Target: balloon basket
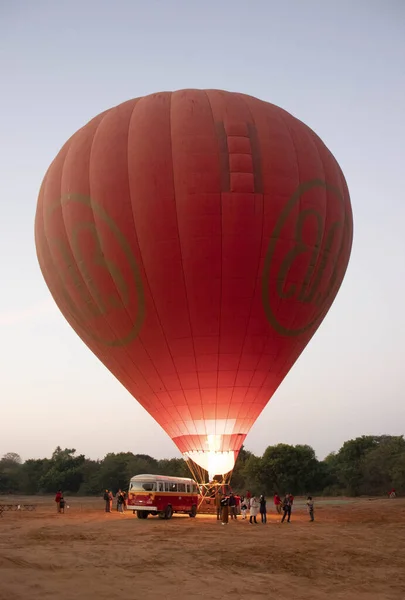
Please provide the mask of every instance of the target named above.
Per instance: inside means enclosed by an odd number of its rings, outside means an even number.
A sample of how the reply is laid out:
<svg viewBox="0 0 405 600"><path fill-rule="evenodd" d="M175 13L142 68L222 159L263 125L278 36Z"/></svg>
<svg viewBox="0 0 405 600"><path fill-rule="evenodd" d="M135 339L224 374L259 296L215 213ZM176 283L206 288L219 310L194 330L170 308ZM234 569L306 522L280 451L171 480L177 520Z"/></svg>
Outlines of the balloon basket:
<svg viewBox="0 0 405 600"><path fill-rule="evenodd" d="M198 510L199 513L210 514L216 514L215 496L220 492L222 494L229 494L231 490L230 482L232 475L232 471L229 472L223 475L216 475L212 481L209 481L208 472L202 468L189 458L186 462L193 478L198 484L200 491Z"/></svg>

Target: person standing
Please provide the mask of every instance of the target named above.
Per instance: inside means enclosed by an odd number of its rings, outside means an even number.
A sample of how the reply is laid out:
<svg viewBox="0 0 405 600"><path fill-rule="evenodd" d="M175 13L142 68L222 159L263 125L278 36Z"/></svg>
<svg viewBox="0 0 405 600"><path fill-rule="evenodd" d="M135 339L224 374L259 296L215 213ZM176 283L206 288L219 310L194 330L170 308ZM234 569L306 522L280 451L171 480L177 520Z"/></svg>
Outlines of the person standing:
<svg viewBox="0 0 405 600"><path fill-rule="evenodd" d="M287 522L290 523L291 515L291 508L290 495L287 493L284 499L282 504L283 512L283 516L281 521L282 523L284 522L286 517L287 517Z"/></svg>
<svg viewBox="0 0 405 600"><path fill-rule="evenodd" d="M231 492L229 496L229 511L231 518L231 520L237 519L236 505L237 505L236 499L233 493Z"/></svg>
<svg viewBox="0 0 405 600"><path fill-rule="evenodd" d="M124 508L125 500L124 495L122 491L120 491L118 495L117 501L118 509L119 512L122 513L124 512Z"/></svg>
<svg viewBox="0 0 405 600"><path fill-rule="evenodd" d="M105 492L103 498L105 502L105 512L107 513L111 512L110 509L110 499L109 490L105 490Z"/></svg>
<svg viewBox="0 0 405 600"><path fill-rule="evenodd" d="M289 495L290 503L290 508L291 506L290 512L292 512L293 504L294 500L294 496L290 493Z"/></svg>
<svg viewBox="0 0 405 600"><path fill-rule="evenodd" d="M58 490L57 494L56 492L55 500L57 509L57 513L60 513L60 503L62 496L62 491L60 490Z"/></svg>
<svg viewBox="0 0 405 600"><path fill-rule="evenodd" d="M311 522L314 522L314 502L312 497L310 496L308 496L307 501L308 510Z"/></svg>
<svg viewBox="0 0 405 600"><path fill-rule="evenodd" d="M276 513L281 514L281 508L282 502L280 497L278 493L275 493L274 496L274 504L276 509Z"/></svg>
<svg viewBox="0 0 405 600"><path fill-rule="evenodd" d="M261 495L259 500L260 508L261 522L264 524L268 523L267 522L267 504L266 499L264 495Z"/></svg>
<svg viewBox="0 0 405 600"><path fill-rule="evenodd" d="M223 496L221 500L221 509L222 521L222 525L228 524L229 518L229 498L225 496Z"/></svg>
<svg viewBox="0 0 405 600"><path fill-rule="evenodd" d="M248 509L247 504L245 499L242 495L241 500L241 511L242 519L244 520L246 519L247 507Z"/></svg>
<svg viewBox="0 0 405 600"><path fill-rule="evenodd" d="M217 520L220 520L221 518L221 512L222 508L221 504L222 498L222 494L220 490L218 490L215 496L215 504L216 510Z"/></svg>
<svg viewBox="0 0 405 600"><path fill-rule="evenodd" d="M250 516L249 523L252 524L254 523L257 524L257 520L256 517L259 511L259 508L260 504L256 497L254 495L250 500Z"/></svg>

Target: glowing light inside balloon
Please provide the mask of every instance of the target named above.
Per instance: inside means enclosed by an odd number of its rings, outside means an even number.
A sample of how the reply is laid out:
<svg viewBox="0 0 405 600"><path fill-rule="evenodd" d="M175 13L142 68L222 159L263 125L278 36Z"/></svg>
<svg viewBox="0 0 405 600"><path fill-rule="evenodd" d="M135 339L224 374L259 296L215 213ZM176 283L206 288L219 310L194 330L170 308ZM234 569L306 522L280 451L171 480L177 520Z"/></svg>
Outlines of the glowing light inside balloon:
<svg viewBox="0 0 405 600"><path fill-rule="evenodd" d="M234 468L235 460L235 451L221 451L220 449L222 445L222 435L207 435L207 451L192 451L184 453L185 457L192 459L197 464L208 472L210 481L214 479L215 475L224 475Z"/></svg>

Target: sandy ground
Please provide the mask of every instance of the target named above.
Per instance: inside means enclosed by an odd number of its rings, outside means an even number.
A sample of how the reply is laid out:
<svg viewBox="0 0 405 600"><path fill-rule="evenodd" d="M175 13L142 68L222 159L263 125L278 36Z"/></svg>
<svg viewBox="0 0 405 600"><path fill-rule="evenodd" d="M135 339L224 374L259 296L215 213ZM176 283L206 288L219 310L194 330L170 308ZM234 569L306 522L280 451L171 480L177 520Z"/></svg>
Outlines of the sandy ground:
<svg viewBox="0 0 405 600"><path fill-rule="evenodd" d="M56 515L53 499L25 499L38 504L35 512L5 512L0 520L0 600L40 599L83 600L124 598L134 600L228 599L245 600L284 598L291 600L311 599L346 600L401 600L405 598L405 499L344 501L340 500L319 501L316 506L316 523L309 523L303 504L298 502L294 509L291 524L280 524L277 517L272 514L267 525L251 525L240 519L224 527L211 516L199 516L195 519L175 515L169 522L151 518L141 521L129 513L122 515L116 513L104 514L102 500L70 499L66 515Z"/></svg>

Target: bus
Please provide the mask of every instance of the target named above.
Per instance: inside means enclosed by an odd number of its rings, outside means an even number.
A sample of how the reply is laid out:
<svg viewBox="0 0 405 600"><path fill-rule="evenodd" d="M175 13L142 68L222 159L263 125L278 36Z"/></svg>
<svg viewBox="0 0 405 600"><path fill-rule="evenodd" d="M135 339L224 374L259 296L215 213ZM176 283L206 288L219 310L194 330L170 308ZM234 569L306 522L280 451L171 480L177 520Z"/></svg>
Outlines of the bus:
<svg viewBox="0 0 405 600"><path fill-rule="evenodd" d="M162 519L170 519L174 513L184 513L193 518L196 516L199 499L199 488L197 484L194 480L187 478L166 476L147 474L139 474L130 479L127 504L127 510L132 510L134 515L135 513L139 519L146 519L148 515L157 516Z"/></svg>

